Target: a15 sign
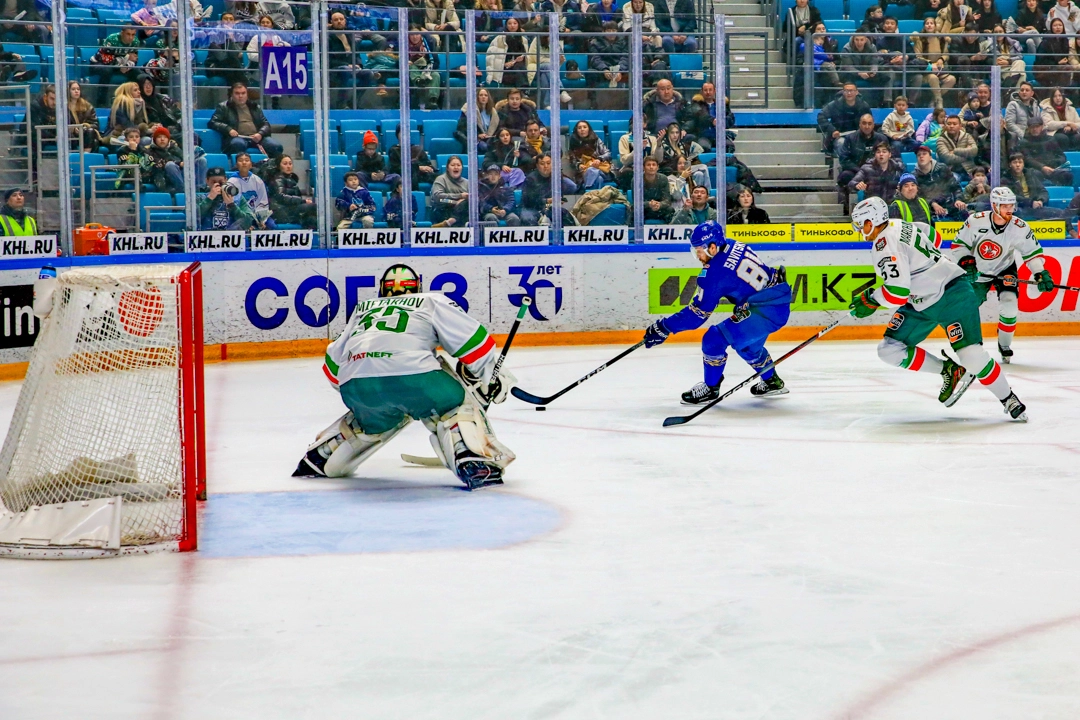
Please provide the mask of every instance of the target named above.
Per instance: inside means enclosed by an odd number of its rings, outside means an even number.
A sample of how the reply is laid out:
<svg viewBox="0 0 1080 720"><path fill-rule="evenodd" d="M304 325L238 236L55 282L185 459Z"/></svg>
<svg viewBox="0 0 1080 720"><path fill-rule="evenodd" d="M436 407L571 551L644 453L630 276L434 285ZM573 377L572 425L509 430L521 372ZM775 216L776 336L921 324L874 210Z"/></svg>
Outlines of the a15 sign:
<svg viewBox="0 0 1080 720"><path fill-rule="evenodd" d="M308 66L307 49L303 47L277 46L264 45L261 49L260 62L262 78L262 92L266 95L310 95L310 75Z"/></svg>

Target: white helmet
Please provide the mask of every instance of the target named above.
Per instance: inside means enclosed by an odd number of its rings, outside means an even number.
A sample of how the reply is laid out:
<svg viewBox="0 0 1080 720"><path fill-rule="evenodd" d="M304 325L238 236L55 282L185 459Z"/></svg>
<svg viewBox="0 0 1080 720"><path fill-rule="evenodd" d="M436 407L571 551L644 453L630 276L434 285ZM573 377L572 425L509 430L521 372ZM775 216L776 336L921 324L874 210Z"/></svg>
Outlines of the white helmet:
<svg viewBox="0 0 1080 720"><path fill-rule="evenodd" d="M1014 192L1009 188L1005 186L999 186L992 189L990 196L990 203L995 206L1005 204L1010 204L1015 205L1017 201Z"/></svg>
<svg viewBox="0 0 1080 720"><path fill-rule="evenodd" d="M852 226L861 233L866 220L870 220L874 229L889 221L888 206L881 197L869 197L858 203L851 212Z"/></svg>

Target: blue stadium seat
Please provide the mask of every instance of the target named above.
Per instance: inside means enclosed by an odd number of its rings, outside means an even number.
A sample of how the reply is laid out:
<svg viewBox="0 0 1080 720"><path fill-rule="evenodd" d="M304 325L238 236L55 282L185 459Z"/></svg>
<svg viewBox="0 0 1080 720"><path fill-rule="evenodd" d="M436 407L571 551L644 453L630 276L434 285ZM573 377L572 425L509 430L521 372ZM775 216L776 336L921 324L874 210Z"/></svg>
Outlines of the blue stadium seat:
<svg viewBox="0 0 1080 720"><path fill-rule="evenodd" d="M431 144L433 140L441 140L452 139L457 126L457 119L428 119L423 122L424 147L429 153L433 152L431 148Z"/></svg>
<svg viewBox="0 0 1080 720"><path fill-rule="evenodd" d="M215 131L203 128L205 129L197 130L200 141L200 145L205 152L210 152L219 153L222 149L222 140L220 134Z"/></svg>
<svg viewBox="0 0 1080 720"><path fill-rule="evenodd" d="M427 212L427 206L426 197L424 193L420 191L412 191L412 200L413 206L417 211L415 217L415 221L419 223L428 221Z"/></svg>
<svg viewBox="0 0 1080 720"><path fill-rule="evenodd" d="M737 177L737 169L733 166L728 166L725 168L726 172L726 184L735 184Z"/></svg>
<svg viewBox="0 0 1080 720"><path fill-rule="evenodd" d="M671 54L667 56L673 77L673 83L676 88L686 88L699 87L705 79L701 75L703 68L703 57L699 54Z"/></svg>
<svg viewBox="0 0 1080 720"><path fill-rule="evenodd" d="M436 138L431 140L429 145L426 149L430 155L448 154L458 154L463 153L461 146L457 139L452 138Z"/></svg>
<svg viewBox="0 0 1080 720"><path fill-rule="evenodd" d="M563 63L561 69L561 86L565 89L580 89L585 88L587 84L588 62L588 54L579 54L571 53L563 56ZM570 60L575 60L578 64L579 71L583 74L581 78L574 80L566 79L566 62Z"/></svg>
<svg viewBox="0 0 1080 720"><path fill-rule="evenodd" d="M381 149L387 150L398 143L396 136L396 131L401 121L396 119L384 119L381 124L382 134L380 140L382 147ZM412 131L410 143L416 145L420 144L420 135L416 119L410 119L410 127Z"/></svg>
<svg viewBox="0 0 1080 720"><path fill-rule="evenodd" d="M835 19L825 21L827 30L831 33L855 32L858 28L859 22L852 20ZM841 47L847 42L847 37L837 37L836 39Z"/></svg>
<svg viewBox="0 0 1080 720"><path fill-rule="evenodd" d="M620 204L613 204L606 208L595 216L588 225L595 226L613 226L626 225L627 221L627 206Z"/></svg>
<svg viewBox="0 0 1080 720"><path fill-rule="evenodd" d="M344 119L340 121L340 128L342 132L358 132L362 133L369 130L378 133L378 121L365 119Z"/></svg>
<svg viewBox="0 0 1080 720"><path fill-rule="evenodd" d="M907 170L911 171L915 168L917 160L916 153L912 152L901 152L901 158L906 167Z"/></svg>
<svg viewBox="0 0 1080 720"><path fill-rule="evenodd" d="M231 169L233 165L226 154L218 152L219 153L207 153L205 156L208 168L221 167L227 170Z"/></svg>
<svg viewBox="0 0 1080 720"><path fill-rule="evenodd" d="M1074 195L1073 188L1069 187L1051 186L1048 185L1046 188L1049 195L1049 206L1056 208L1066 208L1071 201Z"/></svg>
<svg viewBox="0 0 1080 720"><path fill-rule="evenodd" d="M904 19L898 21L898 33L905 35L909 35L916 32L921 32L923 25L923 20L915 19Z"/></svg>

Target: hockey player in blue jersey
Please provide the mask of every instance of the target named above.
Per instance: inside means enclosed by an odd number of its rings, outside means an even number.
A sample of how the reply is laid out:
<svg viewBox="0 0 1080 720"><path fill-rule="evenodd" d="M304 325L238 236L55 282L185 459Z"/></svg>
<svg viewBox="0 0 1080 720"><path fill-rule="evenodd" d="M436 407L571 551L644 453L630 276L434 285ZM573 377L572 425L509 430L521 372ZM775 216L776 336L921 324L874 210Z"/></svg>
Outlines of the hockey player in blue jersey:
<svg viewBox="0 0 1080 720"><path fill-rule="evenodd" d="M672 334L698 328L706 322L723 297L735 306L734 315L707 329L702 341L705 380L681 395L683 403L694 405L708 402L718 397L727 359L727 348L732 347L755 371L768 366L773 361L764 346L769 335L785 325L789 319L792 290L786 281L784 268L770 269L746 244L726 241L723 227L711 220L696 227L691 239L692 252L704 267L697 279L697 292L687 307L668 317L657 321L646 330L644 339L647 349L661 344ZM754 396L780 395L788 392L781 378L770 368L761 374L761 380L750 389Z"/></svg>

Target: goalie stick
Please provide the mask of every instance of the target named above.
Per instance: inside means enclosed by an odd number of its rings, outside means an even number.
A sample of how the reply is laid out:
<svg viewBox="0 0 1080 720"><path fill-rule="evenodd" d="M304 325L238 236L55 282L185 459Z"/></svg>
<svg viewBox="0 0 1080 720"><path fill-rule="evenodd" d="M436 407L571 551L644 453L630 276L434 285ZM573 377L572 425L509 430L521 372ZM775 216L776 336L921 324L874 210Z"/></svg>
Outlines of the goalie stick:
<svg viewBox="0 0 1080 720"><path fill-rule="evenodd" d="M533 301L527 296L522 298L521 304L516 318L510 330L505 343L491 373L491 378L496 378L499 373L525 314ZM425 467L445 467L440 458L410 455L404 453L400 455L402 460L408 463Z"/></svg>
<svg viewBox="0 0 1080 720"><path fill-rule="evenodd" d="M1053 288L1076 292L1080 292L1080 287L1077 287L1060 284L1054 284ZM1037 281L1017 278L1017 282L1020 283L1030 285L1038 285ZM997 276L981 273L980 276L988 280L998 280L1002 279L1001 276Z"/></svg>
<svg viewBox="0 0 1080 720"><path fill-rule="evenodd" d="M765 372L774 367L798 352L836 327L840 321L836 320L773 362L768 366L751 376L730 390L693 413L687 416L675 416L667 417L663 422L664 427L679 425L688 423L728 397L758 378Z"/></svg>
<svg viewBox="0 0 1080 720"><path fill-rule="evenodd" d="M644 345L644 339L636 344L628 348L615 357L601 365L567 387L548 397L540 397L524 391L517 387L511 389L511 395L525 402L536 405L546 405L584 382Z"/></svg>

